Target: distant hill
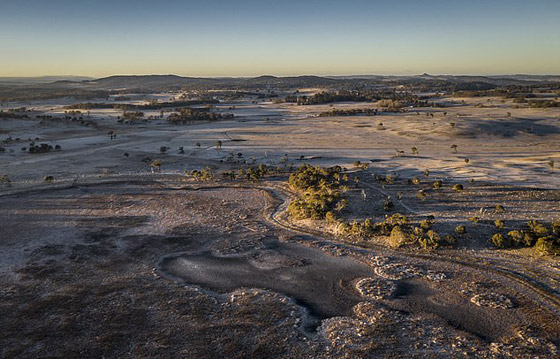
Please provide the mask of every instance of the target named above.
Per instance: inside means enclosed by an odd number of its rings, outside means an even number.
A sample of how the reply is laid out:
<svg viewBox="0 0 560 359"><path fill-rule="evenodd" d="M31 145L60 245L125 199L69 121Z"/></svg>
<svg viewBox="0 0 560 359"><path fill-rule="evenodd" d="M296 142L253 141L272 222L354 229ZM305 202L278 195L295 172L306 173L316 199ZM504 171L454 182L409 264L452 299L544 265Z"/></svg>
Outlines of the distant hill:
<svg viewBox="0 0 560 359"><path fill-rule="evenodd" d="M254 87L272 86L283 87L327 86L339 82L339 80L324 77L314 76L278 77L268 75L251 78L207 78L185 77L174 75L116 75L114 76L91 80L83 83L89 87L109 89L178 89L186 87L229 87L233 86Z"/></svg>
<svg viewBox="0 0 560 359"><path fill-rule="evenodd" d="M86 80L91 80L94 78L82 76L69 76L52 76L30 77L0 77L0 84L7 85L20 85L43 84L47 84L57 82L78 82Z"/></svg>
<svg viewBox="0 0 560 359"><path fill-rule="evenodd" d="M175 75L116 75L112 76L88 81L83 84L91 86L110 89L151 88L166 87L170 88L196 84L208 84L216 81L215 79L207 78L209 79L201 78L183 77Z"/></svg>
<svg viewBox="0 0 560 359"><path fill-rule="evenodd" d="M211 78L185 77L171 74L167 75L117 75L95 79L78 76L52 76L28 78L5 77L0 79L0 100L7 101L69 97L84 99L108 97L112 92L159 92L186 89L208 90L212 89L227 90L254 91L264 89L272 89L291 90L299 88L314 87L337 90L344 89L365 89L383 86L404 86L419 91L465 91L488 90L505 86L549 86L557 89L560 76L526 75L483 76L431 75L426 73L421 75L401 76L362 75L346 76L316 76L312 75L283 77L268 75L249 78Z"/></svg>

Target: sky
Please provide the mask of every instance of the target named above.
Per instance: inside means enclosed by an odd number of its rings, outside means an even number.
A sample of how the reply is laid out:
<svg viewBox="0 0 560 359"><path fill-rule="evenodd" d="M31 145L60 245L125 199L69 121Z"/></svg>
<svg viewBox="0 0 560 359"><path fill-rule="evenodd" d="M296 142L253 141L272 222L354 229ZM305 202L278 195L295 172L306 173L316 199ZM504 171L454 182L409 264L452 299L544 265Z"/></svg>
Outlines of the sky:
<svg viewBox="0 0 560 359"><path fill-rule="evenodd" d="M312 74L319 75L402 74L560 74L560 0L352 0L342 1L320 0L197 0L150 0L0 0L0 76L80 75L98 77L120 74L172 74L203 77Z"/></svg>

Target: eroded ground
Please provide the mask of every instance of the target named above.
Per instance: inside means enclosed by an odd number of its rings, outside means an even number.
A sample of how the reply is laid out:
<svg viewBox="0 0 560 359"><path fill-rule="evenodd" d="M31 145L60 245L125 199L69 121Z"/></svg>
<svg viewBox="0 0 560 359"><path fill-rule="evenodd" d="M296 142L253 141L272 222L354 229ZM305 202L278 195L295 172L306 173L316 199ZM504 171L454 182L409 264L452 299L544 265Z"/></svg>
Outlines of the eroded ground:
<svg viewBox="0 0 560 359"><path fill-rule="evenodd" d="M197 184L176 176L118 177L47 186L30 191L13 191L0 197L2 284L0 307L2 357L25 358L29 357L234 358L434 357L551 358L559 354L558 306L522 284L488 269L467 267L440 256L415 257L406 252L357 247L275 226L269 219L284 197L260 189L240 188ZM559 266L537 264L533 265L558 283Z"/></svg>

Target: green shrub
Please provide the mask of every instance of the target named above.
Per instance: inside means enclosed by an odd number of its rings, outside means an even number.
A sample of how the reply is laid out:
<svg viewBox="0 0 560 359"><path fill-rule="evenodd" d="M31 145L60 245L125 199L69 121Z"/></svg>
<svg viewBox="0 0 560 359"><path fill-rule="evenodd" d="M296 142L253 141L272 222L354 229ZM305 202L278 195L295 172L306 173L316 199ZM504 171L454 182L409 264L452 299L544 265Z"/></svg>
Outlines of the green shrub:
<svg viewBox="0 0 560 359"><path fill-rule="evenodd" d="M438 189L442 188L443 182L441 180L438 180L434 181L432 185L434 189Z"/></svg>
<svg viewBox="0 0 560 359"><path fill-rule="evenodd" d="M462 191L464 190L464 186L461 184L456 184L453 186L453 190L458 191L456 192Z"/></svg>
<svg viewBox="0 0 560 359"><path fill-rule="evenodd" d="M422 228L424 230L428 230L432 228L433 222L434 221L426 220L422 220L420 223L420 228Z"/></svg>
<svg viewBox="0 0 560 359"><path fill-rule="evenodd" d="M560 237L560 218L557 218L552 224L552 230L553 234Z"/></svg>
<svg viewBox="0 0 560 359"><path fill-rule="evenodd" d="M455 245L457 242L457 238L451 235L446 235L445 238L445 242L450 245Z"/></svg>
<svg viewBox="0 0 560 359"><path fill-rule="evenodd" d="M532 232L539 237L544 237L548 236L550 232L549 229L542 224L538 223L537 223L532 226L530 226Z"/></svg>
<svg viewBox="0 0 560 359"><path fill-rule="evenodd" d="M455 228L455 233L462 235L466 233L467 233L467 227L461 225L456 227Z"/></svg>
<svg viewBox="0 0 560 359"><path fill-rule="evenodd" d="M403 246L407 241L408 237L401 227L399 226L394 226L391 231L390 237L389 238L389 242L391 246L391 247L396 248Z"/></svg>
<svg viewBox="0 0 560 359"><path fill-rule="evenodd" d="M534 245L537 239L535 235L533 233L524 231L523 234L523 242L525 246L530 247Z"/></svg>
<svg viewBox="0 0 560 359"><path fill-rule="evenodd" d="M386 212L387 210L387 212L392 210L394 206L393 202L389 199L386 199L384 202L383 207Z"/></svg>
<svg viewBox="0 0 560 359"><path fill-rule="evenodd" d="M505 224L504 220L499 219L494 221L494 224L497 229L503 229L505 226Z"/></svg>
<svg viewBox="0 0 560 359"><path fill-rule="evenodd" d="M524 235L521 231L517 230L513 230L507 233L508 236L513 245L517 246L526 244L525 243L524 240Z"/></svg>
<svg viewBox="0 0 560 359"><path fill-rule="evenodd" d="M373 223L371 219L370 220L369 218L364 221L364 228L369 232L373 232L374 228L375 228Z"/></svg>
<svg viewBox="0 0 560 359"><path fill-rule="evenodd" d="M158 159L155 160L154 160L150 163L150 167L158 171L161 169L162 161Z"/></svg>
<svg viewBox="0 0 560 359"><path fill-rule="evenodd" d="M479 222L480 218L478 216L474 216L468 219L473 223L476 224Z"/></svg>
<svg viewBox="0 0 560 359"><path fill-rule="evenodd" d="M334 224L338 222L338 218L336 216L332 211L327 211L325 215L325 219L328 224Z"/></svg>
<svg viewBox="0 0 560 359"><path fill-rule="evenodd" d="M339 212L343 211L348 205L348 201L345 199L341 199L335 206L335 210Z"/></svg>
<svg viewBox="0 0 560 359"><path fill-rule="evenodd" d="M495 206L495 209L496 213L503 213L505 212L505 208L501 205L499 204Z"/></svg>
<svg viewBox="0 0 560 359"><path fill-rule="evenodd" d="M491 238L492 244L497 248L506 248L510 246L509 240L500 233L495 233Z"/></svg>
<svg viewBox="0 0 560 359"><path fill-rule="evenodd" d="M194 179L197 181L209 181L213 179L214 178L214 174L210 167L206 167L205 169L199 170L186 171L186 176ZM151 165L158 168L161 166L161 162L157 163L155 162L160 160L155 160Z"/></svg>
<svg viewBox="0 0 560 359"><path fill-rule="evenodd" d="M560 247L557 242L556 244L552 237L541 237L536 241L535 248L536 252L541 255L556 255L560 254Z"/></svg>
<svg viewBox="0 0 560 359"><path fill-rule="evenodd" d="M406 224L410 221L409 220L407 216L399 213L394 213L394 214L387 218L386 218L385 222L393 226L397 226L395 225L401 226Z"/></svg>
<svg viewBox="0 0 560 359"><path fill-rule="evenodd" d="M439 247L440 240L440 236L437 232L433 230L429 230L426 234L425 236L421 237L418 241L421 246L426 249L435 249Z"/></svg>

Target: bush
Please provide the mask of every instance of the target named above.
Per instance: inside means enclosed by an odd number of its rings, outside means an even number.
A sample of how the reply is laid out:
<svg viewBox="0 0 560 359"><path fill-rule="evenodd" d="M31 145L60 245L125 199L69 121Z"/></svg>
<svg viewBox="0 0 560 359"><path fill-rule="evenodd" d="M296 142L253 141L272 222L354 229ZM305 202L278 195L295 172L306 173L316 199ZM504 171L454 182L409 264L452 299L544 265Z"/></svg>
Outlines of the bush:
<svg viewBox="0 0 560 359"><path fill-rule="evenodd" d="M423 248L428 249L435 249L439 247L440 242L440 238L439 234L435 231L433 230L429 230L426 234L426 236L424 236L419 239L419 243L421 244Z"/></svg>
<svg viewBox="0 0 560 359"><path fill-rule="evenodd" d="M442 188L443 182L441 180L438 180L434 181L432 185L434 189L438 189Z"/></svg>
<svg viewBox="0 0 560 359"><path fill-rule="evenodd" d="M210 167L206 167L205 169L201 170L199 170L185 171L186 176L194 179L197 181L209 181L213 179L214 178L214 174Z"/></svg>
<svg viewBox="0 0 560 359"><path fill-rule="evenodd" d="M495 233L491 238L492 244L497 248L506 248L510 246L509 240L500 233Z"/></svg>
<svg viewBox="0 0 560 359"><path fill-rule="evenodd" d="M428 230L432 228L433 222L433 221L428 220L424 220L420 222L420 228L422 228L424 230Z"/></svg>
<svg viewBox="0 0 560 359"><path fill-rule="evenodd" d="M552 225L552 229L553 233L557 236L560 236L560 218L559 218L553 222Z"/></svg>
<svg viewBox="0 0 560 359"><path fill-rule="evenodd" d="M150 167L155 170L158 171L161 169L162 162L158 158L150 163Z"/></svg>
<svg viewBox="0 0 560 359"><path fill-rule="evenodd" d="M445 238L446 243L450 245L455 245L457 243L457 239L454 236L450 235L446 235Z"/></svg>
<svg viewBox="0 0 560 359"><path fill-rule="evenodd" d="M539 222L534 220L528 221L528 225L530 229L533 233L539 237L545 237L549 235L549 229Z"/></svg>
<svg viewBox="0 0 560 359"><path fill-rule="evenodd" d="M384 202L383 207L386 212L392 211L391 210L394 206L393 202L389 199L386 199Z"/></svg>
<svg viewBox="0 0 560 359"><path fill-rule="evenodd" d="M408 223L409 221L408 217L402 214L398 213L394 213L393 215L387 218L386 218L385 222L393 226L402 226Z"/></svg>
<svg viewBox="0 0 560 359"><path fill-rule="evenodd" d="M494 221L495 227L498 229L503 229L505 227L505 223L504 220L501 220L499 219Z"/></svg>
<svg viewBox="0 0 560 359"><path fill-rule="evenodd" d="M537 239L535 235L533 233L529 232L523 232L523 243L527 246L529 247L534 245Z"/></svg>
<svg viewBox="0 0 560 359"><path fill-rule="evenodd" d="M466 227L463 225L458 225L457 227L456 225L455 231L457 234L462 235L466 233Z"/></svg>
<svg viewBox="0 0 560 359"><path fill-rule="evenodd" d="M407 241L408 237L401 227L400 226L396 226L392 228L391 233L389 238L389 242L391 247L396 248L403 246Z"/></svg>
<svg viewBox="0 0 560 359"><path fill-rule="evenodd" d="M556 255L560 254L560 247L558 243L555 243L554 238L550 237L541 237L536 241L535 248L536 252L541 255Z"/></svg>
<svg viewBox="0 0 560 359"><path fill-rule="evenodd" d="M524 235L521 231L517 230L513 230L507 233L508 236L513 245L518 246L522 245L525 243L524 240Z"/></svg>
<svg viewBox="0 0 560 359"><path fill-rule="evenodd" d="M456 192L462 191L464 190L464 186L461 184L456 184L453 186L453 190L458 191Z"/></svg>

